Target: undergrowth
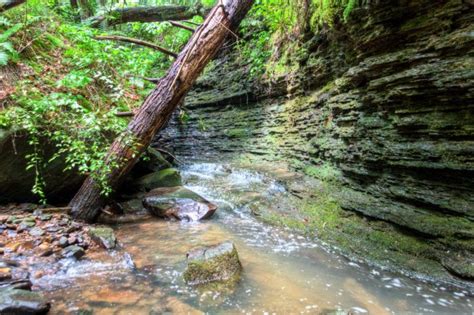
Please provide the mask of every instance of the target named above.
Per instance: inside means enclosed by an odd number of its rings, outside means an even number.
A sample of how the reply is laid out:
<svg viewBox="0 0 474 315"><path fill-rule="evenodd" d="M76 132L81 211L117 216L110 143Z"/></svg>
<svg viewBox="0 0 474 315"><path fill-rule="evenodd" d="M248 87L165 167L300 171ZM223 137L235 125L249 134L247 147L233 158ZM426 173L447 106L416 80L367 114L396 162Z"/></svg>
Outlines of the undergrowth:
<svg viewBox="0 0 474 315"><path fill-rule="evenodd" d="M111 157L105 162L107 150L112 140L122 133L122 140L133 146L134 139L125 133L128 120L114 115L119 111L129 111L139 106L153 85L145 81L142 77L157 77L163 74L171 62L170 58L146 49L111 42L97 41L92 38L102 32L80 24L68 18L69 13L60 14L39 1L34 1L9 11L0 18L0 65L9 65L0 71L6 77L4 93L0 93L0 128L11 129L27 135L32 151L27 157L27 168L35 174L35 183L32 190L42 202L46 202L44 173L49 163L59 158L65 159L65 171L71 170L86 175L91 174L100 186L105 196L112 191L106 184L107 176L120 162ZM178 30L172 33L168 24L154 28L144 25L128 24L114 32L128 32L127 35L149 39L163 38L172 49L179 50L189 36ZM51 157L45 157L43 149L47 142L56 147L56 153Z"/></svg>

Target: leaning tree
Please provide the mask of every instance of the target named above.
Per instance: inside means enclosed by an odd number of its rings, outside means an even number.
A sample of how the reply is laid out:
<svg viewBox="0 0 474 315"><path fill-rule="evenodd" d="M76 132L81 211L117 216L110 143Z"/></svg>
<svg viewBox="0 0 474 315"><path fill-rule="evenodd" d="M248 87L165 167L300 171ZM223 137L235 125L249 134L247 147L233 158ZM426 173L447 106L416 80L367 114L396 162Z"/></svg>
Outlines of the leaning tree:
<svg viewBox="0 0 474 315"><path fill-rule="evenodd" d="M121 136L117 137L109 149L105 163L113 166L107 174L100 174L96 177L105 176L105 181L112 189L116 189L144 151L150 144L156 133L167 123L173 112L183 99L207 64L215 55L222 45L228 35L236 29L253 4L254 0L220 0L207 16L203 24L196 29L189 41L180 53L166 75L160 79L155 89L150 93L129 124L127 128ZM74 217L90 222L95 220L106 201L101 193L102 189L91 174L85 181L80 189L70 203Z"/></svg>

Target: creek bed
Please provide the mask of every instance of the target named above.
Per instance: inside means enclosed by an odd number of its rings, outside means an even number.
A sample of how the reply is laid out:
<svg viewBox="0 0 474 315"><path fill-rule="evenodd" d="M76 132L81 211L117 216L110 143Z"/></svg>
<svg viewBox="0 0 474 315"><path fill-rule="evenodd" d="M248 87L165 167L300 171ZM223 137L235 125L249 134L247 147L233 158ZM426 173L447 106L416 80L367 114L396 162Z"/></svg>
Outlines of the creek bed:
<svg viewBox="0 0 474 315"><path fill-rule="evenodd" d="M473 310L470 293L459 289L454 289L420 280L415 280L381 269L350 261L327 248L324 244L288 230L270 226L257 220L252 213L250 205L255 203L274 204L280 207L290 207L292 197L279 182L258 172L216 164L198 163L181 168L186 186L218 205L219 209L210 220L192 223L155 220L140 223L117 226L115 232L121 244L121 249L79 261L63 259L57 273L36 279L33 283L52 300L52 314L91 311L95 314L159 314L165 312L192 314L206 312L211 314L222 313L288 314L293 313L332 314L344 314L351 310L353 314L471 314ZM185 284L182 277L186 264L185 259L187 251L197 247L211 245L228 240L233 241L237 247L243 267L242 277L237 287L231 292L222 293L193 288Z"/></svg>

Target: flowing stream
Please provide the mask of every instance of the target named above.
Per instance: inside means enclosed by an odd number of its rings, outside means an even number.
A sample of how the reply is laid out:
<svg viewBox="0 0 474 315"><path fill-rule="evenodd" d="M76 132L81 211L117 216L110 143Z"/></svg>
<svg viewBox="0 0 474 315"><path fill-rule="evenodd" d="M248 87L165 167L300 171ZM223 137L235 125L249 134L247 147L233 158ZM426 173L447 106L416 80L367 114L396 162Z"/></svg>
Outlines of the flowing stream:
<svg viewBox="0 0 474 315"><path fill-rule="evenodd" d="M215 216L208 221L192 223L157 220L116 227L116 233L122 248L112 253L103 253L82 261L62 260L54 273L37 278L34 284L41 289L53 300L52 314L91 312L95 314L160 314L170 312L180 314L210 313L295 314L300 313L323 314L392 314L473 314L472 299L469 292L436 285L420 280L414 280L380 269L349 261L316 241L286 230L266 225L254 217L251 212L251 205L257 203L282 207L290 206L293 197L276 181L260 173L218 164L201 163L183 167L182 172L187 187L220 206ZM182 274L186 265L185 256L190 249L201 246L214 244L227 240L233 241L237 248L244 270L238 286L222 293L189 287L182 281Z"/></svg>

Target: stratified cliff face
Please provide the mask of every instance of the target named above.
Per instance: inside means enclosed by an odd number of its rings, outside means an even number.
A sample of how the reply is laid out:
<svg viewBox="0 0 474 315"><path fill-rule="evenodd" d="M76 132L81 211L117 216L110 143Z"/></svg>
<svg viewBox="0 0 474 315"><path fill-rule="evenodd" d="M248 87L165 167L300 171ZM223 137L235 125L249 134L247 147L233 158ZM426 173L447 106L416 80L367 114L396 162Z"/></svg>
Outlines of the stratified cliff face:
<svg viewBox="0 0 474 315"><path fill-rule="evenodd" d="M283 82L286 90L282 92L282 81L275 87L257 85L247 78L246 67L231 60L219 59L211 71L204 75L188 98L185 107L191 119L185 122L173 121L164 132L161 140L175 149L178 154L187 159L213 158L218 154L235 158L244 153L257 155L266 160L287 160L295 167L310 174L322 166L333 171L340 186L337 195L343 209L356 212L368 217L389 222L428 241L436 250L451 252L436 259L453 273L469 278L474 278L472 255L474 248L474 4L470 1L399 0L378 2L354 11L348 22L314 35L305 45L305 52L299 60L299 68L291 82Z"/></svg>

